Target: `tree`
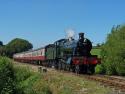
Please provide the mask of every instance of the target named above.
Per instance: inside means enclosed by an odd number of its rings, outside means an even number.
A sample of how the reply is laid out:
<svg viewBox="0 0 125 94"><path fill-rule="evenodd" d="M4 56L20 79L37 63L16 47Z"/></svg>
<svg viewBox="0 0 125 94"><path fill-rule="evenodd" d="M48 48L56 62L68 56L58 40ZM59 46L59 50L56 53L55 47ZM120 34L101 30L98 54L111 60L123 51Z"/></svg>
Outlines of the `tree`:
<svg viewBox="0 0 125 94"><path fill-rule="evenodd" d="M5 48L4 47L4 46L1 47L0 45L0 56L4 56L6 52Z"/></svg>
<svg viewBox="0 0 125 94"><path fill-rule="evenodd" d="M100 47L101 45L102 44L98 43L97 42L96 47Z"/></svg>
<svg viewBox="0 0 125 94"><path fill-rule="evenodd" d="M0 42L0 46L3 46L3 42L1 40Z"/></svg>
<svg viewBox="0 0 125 94"><path fill-rule="evenodd" d="M108 34L107 39L105 43L102 47L101 58L102 56L102 61L103 65L105 68L106 73L111 75L114 74L121 75L125 75L125 25L119 26L119 25L117 26L112 28L111 32L112 33Z"/></svg>
<svg viewBox="0 0 125 94"><path fill-rule="evenodd" d="M14 53L18 53L21 52L26 51L33 48L32 44L26 40L17 38L14 39L8 43L5 47L6 53L7 56L12 57Z"/></svg>
<svg viewBox="0 0 125 94"><path fill-rule="evenodd" d="M0 43L0 56L3 56L5 51L4 48L3 42L1 40Z"/></svg>

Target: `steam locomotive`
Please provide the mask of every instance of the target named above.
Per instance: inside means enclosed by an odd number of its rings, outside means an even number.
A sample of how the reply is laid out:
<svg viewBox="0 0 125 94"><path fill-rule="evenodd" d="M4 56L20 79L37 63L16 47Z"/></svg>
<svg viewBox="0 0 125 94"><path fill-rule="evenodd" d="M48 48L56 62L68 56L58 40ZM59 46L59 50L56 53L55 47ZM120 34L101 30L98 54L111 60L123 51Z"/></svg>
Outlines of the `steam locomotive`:
<svg viewBox="0 0 125 94"><path fill-rule="evenodd" d="M80 39L76 40L71 37L67 39L62 39L58 40L52 44L47 45L44 47L38 49L25 52L14 54L13 58L14 58L15 61L30 63L32 63L48 67L53 67L57 69L62 70L72 71L78 73L86 73L93 74L95 71L95 66L100 63L100 59L96 56L98 55L91 55L90 50L91 52L92 46L92 44L90 40L84 37L84 33L79 33L79 38Z"/></svg>

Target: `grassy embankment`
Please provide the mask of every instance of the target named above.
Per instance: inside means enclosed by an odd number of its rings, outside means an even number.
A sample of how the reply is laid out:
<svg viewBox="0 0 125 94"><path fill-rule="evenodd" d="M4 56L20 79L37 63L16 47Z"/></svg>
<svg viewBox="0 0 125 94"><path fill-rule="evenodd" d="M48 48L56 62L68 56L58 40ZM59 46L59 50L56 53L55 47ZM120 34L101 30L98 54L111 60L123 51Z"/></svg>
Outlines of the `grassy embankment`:
<svg viewBox="0 0 125 94"><path fill-rule="evenodd" d="M35 72L31 70L31 67L23 67L19 65L19 66L12 65L12 61L6 58L0 58L0 91L1 94L109 94L110 90L109 88L105 88L100 86L98 83L91 81L86 80L86 79L75 76L71 74L66 73L62 73L55 71L50 71L45 73L41 73ZM3 76L5 77L1 78ZM7 70L9 71L6 71Z"/></svg>
<svg viewBox="0 0 125 94"><path fill-rule="evenodd" d="M43 77L41 74L33 72L29 67L22 67L13 65L13 61L5 57L0 57L0 94L52 94L49 88L46 83L43 85L39 84L39 81L44 78ZM39 86L38 88L37 85L40 85L40 90L38 90ZM45 82L44 80L43 82Z"/></svg>

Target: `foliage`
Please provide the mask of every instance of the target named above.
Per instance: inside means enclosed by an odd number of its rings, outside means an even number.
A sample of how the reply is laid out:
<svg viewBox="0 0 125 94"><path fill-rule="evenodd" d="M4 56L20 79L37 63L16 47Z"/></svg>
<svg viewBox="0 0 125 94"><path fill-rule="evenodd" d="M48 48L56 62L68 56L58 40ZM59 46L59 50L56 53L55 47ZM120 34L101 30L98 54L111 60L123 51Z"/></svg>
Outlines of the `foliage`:
<svg viewBox="0 0 125 94"><path fill-rule="evenodd" d="M18 94L52 94L50 90L48 84L43 80L41 83L40 81L42 77L39 73L35 73L31 71L30 70L28 67L16 67L18 66L14 67L15 75L17 86L19 91Z"/></svg>
<svg viewBox="0 0 125 94"><path fill-rule="evenodd" d="M22 67L14 66L14 68L11 62L13 61L9 59L4 57L0 57L0 94L52 94L51 90L50 89L48 84L43 80L44 81L40 83L41 78L43 79L41 75L38 73L31 72L29 68L27 67Z"/></svg>
<svg viewBox="0 0 125 94"><path fill-rule="evenodd" d="M104 74L105 72L104 66L100 64L101 65L97 65L95 68L95 73L100 74Z"/></svg>
<svg viewBox="0 0 125 94"><path fill-rule="evenodd" d="M29 68L25 67L27 68L21 67L14 67L14 74L16 79L14 79L18 82L20 82L26 80L28 78L32 75L31 70L30 72Z"/></svg>
<svg viewBox="0 0 125 94"><path fill-rule="evenodd" d="M23 39L15 38L17 39L15 39L8 43L6 47L7 49L7 53L10 57L11 56L15 53L20 53L18 52L26 51L32 48L33 47L32 44L27 41Z"/></svg>
<svg viewBox="0 0 125 94"><path fill-rule="evenodd" d="M6 74L6 73L7 72L2 73L3 71L1 69L4 69L4 67L7 71L9 68L13 71L7 73L9 73L9 75L6 75L10 78L12 78L12 80L10 82L8 79L6 80L5 81L10 84L6 84L6 87L6 88L2 90L5 92L1 93L0 91L0 94L74 94L78 94L82 92L85 92L85 91L82 90L87 90L86 92L88 92L90 94L107 94L105 93L109 90L107 89L102 88L98 85L97 87L97 83L92 82L84 80L83 79L83 78L67 74L65 74L65 75L59 72L53 72L41 73L41 74L31 71L30 68L26 67L22 67L16 66L13 67L10 60L6 58L4 59L3 57L2 59L0 58L0 72L0 77ZM0 78L0 88L2 88L5 84L6 83L1 83L3 82ZM10 67L7 67L8 63ZM95 90L95 93L93 93L93 90ZM7 61L6 62L6 65L5 62L3 60ZM6 78L5 76L4 78Z"/></svg>
<svg viewBox="0 0 125 94"><path fill-rule="evenodd" d="M113 27L110 34L108 34L106 42L102 47L101 56L103 64L105 68L107 74L111 75L114 74L121 75L125 75L125 25L123 25L121 26Z"/></svg>
<svg viewBox="0 0 125 94"><path fill-rule="evenodd" d="M14 82L15 84L14 79L13 67L10 60L9 59L4 57L0 57L0 94L15 94L16 92L15 85Z"/></svg>
<svg viewBox="0 0 125 94"><path fill-rule="evenodd" d="M3 42L1 40L0 42L0 46L3 46Z"/></svg>
<svg viewBox="0 0 125 94"><path fill-rule="evenodd" d="M4 56L5 52L6 52L4 46L0 46L0 56Z"/></svg>
<svg viewBox="0 0 125 94"><path fill-rule="evenodd" d="M33 47L31 43L30 44L27 40L16 38L11 41L6 45L2 47L0 47L0 55L5 56L12 57L13 55L13 54L21 52L26 51L30 49L32 49L32 47Z"/></svg>
<svg viewBox="0 0 125 94"><path fill-rule="evenodd" d="M96 47L101 47L101 45L102 44L98 43L97 42Z"/></svg>
<svg viewBox="0 0 125 94"><path fill-rule="evenodd" d="M102 48L93 48L91 51L92 56L93 55L98 55L96 56L100 57L101 49Z"/></svg>

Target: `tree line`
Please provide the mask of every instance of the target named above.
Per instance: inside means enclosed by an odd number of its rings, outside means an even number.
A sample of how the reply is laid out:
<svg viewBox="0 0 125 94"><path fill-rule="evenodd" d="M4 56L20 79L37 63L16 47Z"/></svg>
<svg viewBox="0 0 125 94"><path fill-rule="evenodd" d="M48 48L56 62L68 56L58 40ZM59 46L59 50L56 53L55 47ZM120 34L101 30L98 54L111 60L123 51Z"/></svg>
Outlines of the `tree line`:
<svg viewBox="0 0 125 94"><path fill-rule="evenodd" d="M16 38L12 40L8 43L9 44L3 45L3 43L4 42L0 41L0 56L6 56L12 58L13 56L13 54L21 52L26 51L33 48L33 45L28 41L23 39L17 38Z"/></svg>

